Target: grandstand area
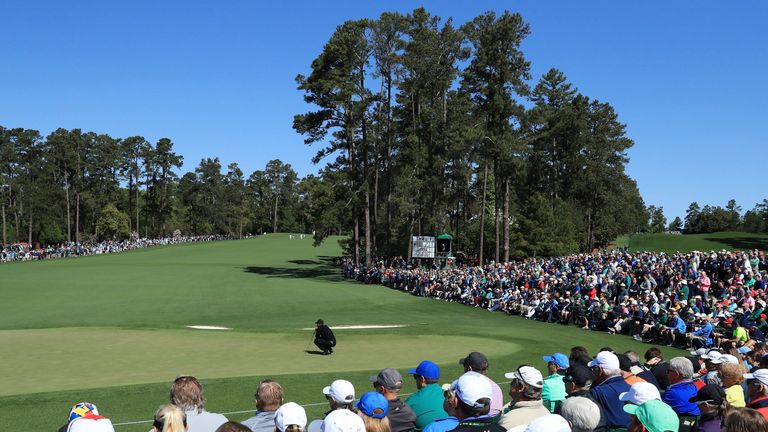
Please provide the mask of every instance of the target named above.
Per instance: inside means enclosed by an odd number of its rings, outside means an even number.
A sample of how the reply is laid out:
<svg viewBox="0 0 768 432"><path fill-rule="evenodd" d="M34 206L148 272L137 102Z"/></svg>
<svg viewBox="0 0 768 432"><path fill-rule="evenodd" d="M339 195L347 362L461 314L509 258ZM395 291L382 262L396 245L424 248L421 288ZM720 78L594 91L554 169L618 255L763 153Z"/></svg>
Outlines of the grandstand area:
<svg viewBox="0 0 768 432"><path fill-rule="evenodd" d="M334 237L315 249L310 238L277 234L252 239L157 247L118 254L61 260L0 265L3 301L0 305L0 383L0 401L4 430L52 430L62 425L71 405L82 400L92 402L123 431L147 431L152 412L167 401L169 384L179 373L199 376L206 388L207 409L238 421L253 415L253 393L260 378L275 378L286 388L286 399L305 404L310 418L319 418L328 406L320 390L335 378L352 380L360 394L371 387L367 376L389 366L405 372L427 357L443 367L443 381L450 382L464 371L456 360L475 350L485 352L490 360L489 376L497 382L523 362L538 365L541 356L582 344L594 352L607 344L617 351L632 349L642 352L649 347L628 337L539 322L407 294L378 285L366 285L344 280L332 259L342 253ZM334 326L394 326L398 327L336 329L339 345L332 356L306 354L312 333L308 329L318 317ZM199 330L187 326L217 326L229 330ZM403 393L415 391L414 382L408 379ZM665 348L670 358L681 351ZM29 406L35 406L35 415L30 417Z"/></svg>

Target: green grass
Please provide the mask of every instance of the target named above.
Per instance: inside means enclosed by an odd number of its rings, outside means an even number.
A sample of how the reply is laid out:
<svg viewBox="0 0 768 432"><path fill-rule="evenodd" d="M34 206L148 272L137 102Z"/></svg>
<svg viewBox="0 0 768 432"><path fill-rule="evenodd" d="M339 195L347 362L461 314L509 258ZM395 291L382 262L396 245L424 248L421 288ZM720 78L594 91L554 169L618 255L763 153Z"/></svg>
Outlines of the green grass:
<svg viewBox="0 0 768 432"><path fill-rule="evenodd" d="M271 235L249 240L164 247L121 254L56 261L0 265L0 354L0 409L3 413L2 430L51 430L62 424L72 404L83 400L96 403L102 413L118 424L147 421L158 406L167 402L169 384L177 374L193 374L204 381L208 410L229 413L233 420L247 419L253 409L253 393L260 378L278 379L286 389L286 399L308 405L309 417L318 418L326 408L321 389L335 378L352 380L359 394L371 388L366 377L385 367L396 367L404 373L424 358L434 359L443 369L443 382L450 382L462 372L456 360L472 350L486 351L491 362L490 377L504 382L503 374L526 362L545 368L541 356L582 344L594 352L608 344L616 350L644 350L649 347L626 337L530 321L461 305L415 297L383 287L342 280L330 257L340 254L335 238L314 249L310 240L288 240L287 235ZM363 324L406 325L400 328L336 331L339 343L333 357L305 354L311 333L305 329L322 316L330 325ZM186 325L215 325L233 328L229 331L187 330ZM147 431L148 423L117 425L117 431ZM682 352L665 348L668 357ZM407 380L406 393L414 390L413 383Z"/></svg>
<svg viewBox="0 0 768 432"><path fill-rule="evenodd" d="M655 251L668 253L698 251L708 252L712 250L719 251L724 249L729 251L758 249L765 250L768 246L768 235L751 233L735 232L719 232L721 233L681 235L653 234L640 234L631 236L629 240L630 252L645 251Z"/></svg>

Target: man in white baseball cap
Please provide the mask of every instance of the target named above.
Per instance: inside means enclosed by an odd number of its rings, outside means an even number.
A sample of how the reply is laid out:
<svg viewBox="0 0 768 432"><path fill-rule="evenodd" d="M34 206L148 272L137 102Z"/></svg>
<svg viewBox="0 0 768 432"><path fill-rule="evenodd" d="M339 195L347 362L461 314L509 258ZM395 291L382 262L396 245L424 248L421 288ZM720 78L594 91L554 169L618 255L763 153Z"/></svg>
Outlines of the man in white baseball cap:
<svg viewBox="0 0 768 432"><path fill-rule="evenodd" d="M301 432L305 429L307 422L307 417L304 408L293 402L288 402L280 407L275 414L274 420L276 432Z"/></svg>
<svg viewBox="0 0 768 432"><path fill-rule="evenodd" d="M600 408L601 412L601 423L605 421L605 427L612 429L625 429L629 426L630 418L623 408L624 403L619 398L620 394L630 391L630 386L623 378L618 357L612 352L608 351L601 351L588 365L595 374L595 382L597 385L590 390L590 398L594 400Z"/></svg>
<svg viewBox="0 0 768 432"><path fill-rule="evenodd" d="M336 410L327 415L320 429L321 432L365 432L366 430L364 422L360 416L349 410L345 409L339 409L341 410Z"/></svg>
<svg viewBox="0 0 768 432"><path fill-rule="evenodd" d="M758 369L748 374L744 374L744 377L747 381L747 395L750 400L750 402L746 407L754 409L761 413L768 420L768 369Z"/></svg>
<svg viewBox="0 0 768 432"><path fill-rule="evenodd" d="M507 407L508 411L502 416L499 424L508 430L514 427L528 424L536 418L550 414L549 410L545 407L542 400L543 380L543 376L541 372L532 366L522 365L517 370L505 374L506 378L511 380L509 394L512 399L510 403Z"/></svg>
<svg viewBox="0 0 768 432"><path fill-rule="evenodd" d="M449 386L444 386L445 406L448 413L456 417L460 422L453 431L462 432L506 432L506 428L495 422L493 417L489 415L493 390L486 377L479 373L470 370Z"/></svg>
<svg viewBox="0 0 768 432"><path fill-rule="evenodd" d="M330 409L325 415L327 416L331 413L338 410L346 410L352 412L355 396L355 389L351 382L344 380L335 380L330 385L323 388L323 393L328 401ZM317 419L310 422L307 428L307 432L320 432L323 420Z"/></svg>
<svg viewBox="0 0 768 432"><path fill-rule="evenodd" d="M657 387L650 383L646 382L637 382L631 386L629 391L620 394L619 399L624 402L628 402L637 405L641 405L649 400L661 400L661 396Z"/></svg>

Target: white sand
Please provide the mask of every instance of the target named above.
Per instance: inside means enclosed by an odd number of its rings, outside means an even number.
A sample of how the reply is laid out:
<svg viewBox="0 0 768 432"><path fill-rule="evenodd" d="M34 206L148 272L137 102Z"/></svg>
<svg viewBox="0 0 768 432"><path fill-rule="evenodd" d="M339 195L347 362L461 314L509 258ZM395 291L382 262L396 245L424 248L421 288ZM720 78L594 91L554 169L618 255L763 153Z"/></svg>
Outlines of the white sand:
<svg viewBox="0 0 768 432"><path fill-rule="evenodd" d="M187 328L203 330L231 330L231 328L219 326L198 325L190 325L185 327L187 327Z"/></svg>

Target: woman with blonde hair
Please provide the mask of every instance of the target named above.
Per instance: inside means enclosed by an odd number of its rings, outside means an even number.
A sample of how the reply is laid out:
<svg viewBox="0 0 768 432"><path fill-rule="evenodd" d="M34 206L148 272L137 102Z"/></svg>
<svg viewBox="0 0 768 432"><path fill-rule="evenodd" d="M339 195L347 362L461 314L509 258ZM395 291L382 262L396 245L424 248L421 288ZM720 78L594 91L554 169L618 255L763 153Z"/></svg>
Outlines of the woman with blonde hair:
<svg viewBox="0 0 768 432"><path fill-rule="evenodd" d="M745 373L745 368L739 364L725 363L719 366L718 373L722 381L722 387L725 391L725 399L730 407L737 407L742 408L746 406L743 389L741 385L744 380L743 374Z"/></svg>
<svg viewBox="0 0 768 432"><path fill-rule="evenodd" d="M358 414L363 420L367 432L391 432L389 419L386 417L388 412L388 402L384 396L377 392L368 392L363 394L356 406L359 409Z"/></svg>
<svg viewBox="0 0 768 432"><path fill-rule="evenodd" d="M153 432L187 432L186 414L179 407L171 404L160 406L154 415Z"/></svg>

